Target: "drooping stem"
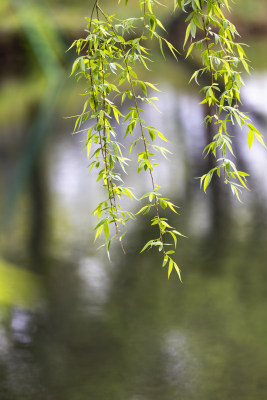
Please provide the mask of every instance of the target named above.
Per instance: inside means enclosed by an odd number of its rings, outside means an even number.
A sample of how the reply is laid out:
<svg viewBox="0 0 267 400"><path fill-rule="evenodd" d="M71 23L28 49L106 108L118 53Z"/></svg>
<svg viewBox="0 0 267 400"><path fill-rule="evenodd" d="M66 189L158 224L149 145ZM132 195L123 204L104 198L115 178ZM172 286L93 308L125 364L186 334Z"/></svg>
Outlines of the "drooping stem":
<svg viewBox="0 0 267 400"><path fill-rule="evenodd" d="M202 24L204 32L206 47L208 56L209 72L210 70L211 82L212 90L213 90L215 78L214 76L214 72L211 60L211 56L209 42L209 36L207 28L206 19L203 15L202 17ZM224 165L223 169L224 177L224 181L226 178L226 168L225 164L226 154L224 147L222 147L222 151L223 165ZM217 121L219 120L219 113L217 101L215 98L215 105L214 103L215 109L215 116L214 116ZM209 105L211 111L213 105ZM219 134L220 130L218 127L218 132ZM212 123L210 120L208 123Z"/></svg>
<svg viewBox="0 0 267 400"><path fill-rule="evenodd" d="M121 240L119 227L117 221L119 219L118 214L118 210L116 200L116 195L114 186L112 181L110 167L109 168L108 155L107 143L106 130L107 123L106 116L106 106L105 83L105 73L103 59L104 58L100 57L100 73L102 76L102 90L103 114L103 135L101 135L101 131L98 131L99 142L103 161L105 170L104 183L106 180L106 184L108 191L108 197L111 211L115 213L116 217L117 218L113 218L115 227L116 235L119 238L121 247L124 254L126 254L124 247ZM91 59L89 59L90 74L90 78L92 90L92 94L95 112L97 111L97 107L98 101L95 89L95 84L93 75L92 70ZM89 32L91 32L93 13L96 8L98 22L99 21L98 6L98 0L96 0L94 4L93 9L91 15ZM88 50L90 54L92 51L91 47L91 43L89 40L89 46ZM99 116L97 114L96 120L99 125Z"/></svg>
<svg viewBox="0 0 267 400"><path fill-rule="evenodd" d="M120 46L122 53L123 57L123 61L125 65L130 85L130 88L134 101L135 108L140 127L141 135L147 160L149 160L149 153L143 125L141 119L139 108L137 102L137 97L135 92L132 78L130 72L129 64L125 53L125 49L120 42ZM149 167L149 173L153 190L154 196L154 203L156 211L156 215L160 238L162 245L163 256L165 257L166 253L165 251L163 237L163 233L160 225L159 204L158 196L156 195L156 191L158 186L156 186L152 172L152 167ZM97 7L102 14L110 25L113 32L116 37L118 37L117 33L112 24L111 24L109 19L97 3ZM144 13L145 11L145 2L144 4Z"/></svg>

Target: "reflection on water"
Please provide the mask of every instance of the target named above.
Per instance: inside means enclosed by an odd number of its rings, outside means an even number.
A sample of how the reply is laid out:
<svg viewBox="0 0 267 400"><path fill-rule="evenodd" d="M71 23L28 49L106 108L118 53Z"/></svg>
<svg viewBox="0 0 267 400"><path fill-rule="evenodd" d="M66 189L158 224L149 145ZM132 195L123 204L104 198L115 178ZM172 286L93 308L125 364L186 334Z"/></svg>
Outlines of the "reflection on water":
<svg viewBox="0 0 267 400"><path fill-rule="evenodd" d="M16 310L12 313L10 323L5 325L5 341L1 340L1 393L7 393L2 399L35 399L36 393L41 389L41 399L81 399L86 398L103 399L215 399L265 399L267 394L266 373L267 364L266 271L266 247L263 238L248 238L243 242L233 241L230 247L211 254L203 253L203 246L192 240L181 249L180 257L185 268L183 272L184 282L181 286L175 279L168 281L157 260L152 254L141 257L132 253L126 257L122 256L115 268L106 263L103 267L97 258L80 260L79 264L69 264L50 261L48 301L45 317ZM137 248L145 232L135 232ZM26 341L17 334L27 334L31 341ZM224 265L216 274L218 259ZM207 262L213 272L205 273Z"/></svg>
<svg viewBox="0 0 267 400"><path fill-rule="evenodd" d="M78 273L83 283L82 298L86 298L86 305L90 304L90 313L103 313L103 305L108 299L109 290L110 282L107 270L107 265L103 264L97 257L92 258L88 258L82 259L78 268ZM110 269L111 265L108 266Z"/></svg>
<svg viewBox="0 0 267 400"><path fill-rule="evenodd" d="M248 193L245 205L234 204L222 190L224 223L219 231L211 218L212 197L200 194L197 181L189 183L187 175L194 176L197 167L205 168L204 162L199 162L205 141L204 130L197 130L201 117L196 100L186 96L177 97L168 89L168 95L163 94L164 116L147 115L152 120L158 117L159 128L167 120L171 139L176 149L170 163L158 170L158 178L164 182L163 189L185 204L182 215L175 221L191 238L179 244L177 260L182 269L184 283L180 284L175 276L168 282L166 271L162 270L157 255L151 252L139 255L138 251L146 240L147 228L140 222L129 228L125 244L128 250L127 256L122 255L119 247L113 247L111 264L103 253L95 251L96 246L88 235L92 221L89 215L102 191L96 192L92 177L87 174L87 159L80 160L81 138L58 138L50 149L47 164L49 178L51 231L46 256L42 260L41 275L37 283L36 276L14 265L12 270L16 276L28 277L30 284L19 278L9 284L15 294L4 301L1 295L0 354L0 400L107 400L226 400L266 400L267 394L266 373L267 369L266 260L266 194L264 190L257 196ZM254 164L255 159L265 166L266 156L257 148L247 156L240 147L247 164ZM41 307L33 307L38 304L37 287L41 283L45 289L46 301ZM252 168L254 178L260 180L259 170ZM134 175L133 167L128 173L131 179ZM35 271L38 271L38 261L35 257ZM12 300L16 296L20 304Z"/></svg>

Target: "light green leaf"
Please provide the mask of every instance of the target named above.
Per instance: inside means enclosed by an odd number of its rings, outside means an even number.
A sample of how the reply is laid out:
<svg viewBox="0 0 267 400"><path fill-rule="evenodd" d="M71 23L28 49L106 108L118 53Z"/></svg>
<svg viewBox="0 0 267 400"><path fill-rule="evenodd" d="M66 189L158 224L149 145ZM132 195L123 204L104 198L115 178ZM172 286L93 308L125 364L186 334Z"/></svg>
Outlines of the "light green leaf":
<svg viewBox="0 0 267 400"><path fill-rule="evenodd" d="M169 142L169 141L162 133L157 130L155 130L160 138L165 141L168 142Z"/></svg>
<svg viewBox="0 0 267 400"><path fill-rule="evenodd" d="M96 231L95 237L95 241L96 241L98 237L101 233L103 229L103 225L101 225Z"/></svg>
<svg viewBox="0 0 267 400"><path fill-rule="evenodd" d="M168 261L169 257L165 255L163 261L162 267L165 267Z"/></svg>
<svg viewBox="0 0 267 400"><path fill-rule="evenodd" d="M145 95L146 97L147 95L147 89L145 83L143 81L139 81L140 86Z"/></svg>
<svg viewBox="0 0 267 400"><path fill-rule="evenodd" d="M153 84L149 82L144 82L146 85L150 87L156 91L160 92L160 90Z"/></svg>
<svg viewBox="0 0 267 400"><path fill-rule="evenodd" d="M105 222L104 227L104 232L107 243L109 239L109 227L108 222Z"/></svg>
<svg viewBox="0 0 267 400"><path fill-rule="evenodd" d="M204 185L203 187L205 193L206 191L206 190L211 181L212 177L212 173L207 173L207 174L204 180Z"/></svg>
<svg viewBox="0 0 267 400"><path fill-rule="evenodd" d="M169 261L168 274L168 280L169 278L173 268L174 261L173 263L173 261L170 257Z"/></svg>
<svg viewBox="0 0 267 400"><path fill-rule="evenodd" d="M90 138L87 143L87 156L89 159L91 147L91 142L92 142Z"/></svg>
<svg viewBox="0 0 267 400"><path fill-rule="evenodd" d="M183 47L184 48L187 42L189 37L190 31L191 27L190 29L190 24L188 24L186 31L185 38L184 42Z"/></svg>
<svg viewBox="0 0 267 400"><path fill-rule="evenodd" d="M174 262L174 266L178 275L179 278L182 283L181 275L181 272L177 264Z"/></svg>
<svg viewBox="0 0 267 400"><path fill-rule="evenodd" d="M248 144L250 150L251 148L253 143L254 137L253 131L250 129L248 133Z"/></svg>

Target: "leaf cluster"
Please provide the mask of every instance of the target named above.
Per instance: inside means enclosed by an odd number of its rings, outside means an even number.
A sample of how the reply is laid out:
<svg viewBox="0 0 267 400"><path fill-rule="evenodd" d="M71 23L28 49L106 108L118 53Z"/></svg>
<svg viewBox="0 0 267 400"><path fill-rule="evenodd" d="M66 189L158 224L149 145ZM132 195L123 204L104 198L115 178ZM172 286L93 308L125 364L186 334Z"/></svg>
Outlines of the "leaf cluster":
<svg viewBox="0 0 267 400"><path fill-rule="evenodd" d="M265 147L263 137L251 122L248 116L240 110L240 91L244 83L242 77L242 69L249 73L250 69L243 44L235 41L239 35L235 26L225 17L224 10L230 10L228 0L177 0L177 5L185 12L185 8L190 11L186 19L187 25L184 43L184 47L189 43L186 58L195 50L201 51L202 67L194 72L191 78L198 84L198 78L203 74L209 74L211 81L210 85L201 88L203 99L200 104L207 104L211 113L205 117L205 124L213 124L215 132L212 141L204 148L204 155L213 154L219 165L209 171L200 178L200 182L206 192L215 171L218 177L222 176L225 184L229 184L233 193L239 200L242 187L248 189L246 182L247 173L238 170L234 162L235 155L233 151L230 130L231 125L247 128L249 149L251 148L254 137ZM233 157L232 161L228 159L229 155Z"/></svg>
<svg viewBox="0 0 267 400"><path fill-rule="evenodd" d="M155 84L141 80L138 76L136 66L141 65L147 69L150 61L150 54L144 44L146 40L157 39L163 55L163 42L175 56L175 49L168 41L159 34L158 30L165 31L163 24L155 15L153 9L157 2L150 0L140 0L141 17L137 18L130 18L123 20L105 14L100 5L100 1L95 1L86 29L87 37L76 40L72 45L76 47L77 57L73 64L71 75L77 80L83 79L86 83L85 100L81 114L77 117L74 128L74 132L87 132L84 148L90 158L89 170L95 169L97 173L97 181L101 181L107 196L95 209L94 213L99 221L95 228L95 240L104 232L106 248L109 254L110 246L113 239L119 239L123 250L122 239L125 233L124 229L128 220L136 217L132 213L121 209L121 200L125 197L136 199L133 191L129 187L125 187L123 177L127 170L133 148L140 142L143 148L138 154L138 173L143 171L150 175L151 191L139 200L145 199L149 202L139 210L136 215L145 214L151 210L155 213L151 220L151 225L158 230L159 238L150 240L143 249L154 247L159 244L158 248L162 255L163 265L169 259L169 275L174 265L180 278L180 271L177 265L170 257L171 251L165 251L165 238L168 234L173 240L172 246L176 247L177 236L183 236L177 230L169 225L167 219L160 216L160 208L164 210L168 207L172 212L176 213L175 205L168 199L161 196L153 175L155 166L154 155L159 153L166 158L170 151L166 148L157 144L156 139L168 142L164 134L155 127L146 124L141 106L142 101L155 107L156 96L149 97L150 91L160 91ZM128 151L123 147L122 142L129 135L132 139ZM124 127L124 137L118 137L118 125ZM126 114L121 107L126 99L129 105ZM82 128L86 125L90 128Z"/></svg>
<svg viewBox="0 0 267 400"><path fill-rule="evenodd" d="M124 252L122 241L124 237L126 222L140 214L152 213L150 224L157 229L157 235L146 243L141 252L156 247L162 256L162 267L168 266L168 278L174 268L181 280L180 270L173 258L178 237L184 236L161 215L166 208L177 214L175 205L159 193L160 187L155 180L154 173L156 152L166 158L170 150L157 144L157 140L168 142L166 136L155 127L146 124L143 114L142 102L155 107L156 96L150 96L151 91L159 91L157 85L140 79L136 67L141 66L148 70L151 56L146 44L147 40L156 40L163 57L167 48L176 59L177 50L164 36L166 31L162 23L157 17L155 11L161 4L156 0L139 0L140 17L121 20L104 12L101 7L101 0L94 0L90 17L87 20L86 37L75 40L74 45L78 54L71 71L77 81L81 79L85 80L84 103L82 111L76 118L74 133L85 132L86 136L84 148L90 158L89 170L97 170L97 181L101 181L107 197L93 210L98 220L95 230L95 240L103 233L108 254L113 239L118 239ZM225 12L230 10L228 0L175 0L175 9L179 9L186 14L187 25L184 42L187 58L196 52L200 53L202 67L194 72L190 81L194 80L198 84L199 77L204 74L210 76L210 84L201 88L202 99L201 104L206 104L209 110L204 120L207 125L212 124L214 131L213 138L203 151L204 155L213 154L218 164L200 178L200 183L206 191L215 174L229 185L234 195L240 200L241 188L247 188L247 173L238 170L234 161L235 157L229 127L236 125L248 131L248 145L250 150L255 137L265 148L263 137L240 107L240 91L243 83L242 74L243 69L249 73L250 69L243 44L236 40L239 36L235 26L225 17ZM130 211L121 209L122 198L137 199L132 189L125 186L123 178L127 171L133 149L139 142L143 145L137 156L138 172L144 171L150 177L151 191L140 198L146 202L135 215ZM122 143L126 137L131 138L129 149L125 148ZM118 134L118 124L123 128L123 136ZM124 0L126 6L129 0ZM125 111L126 99L128 105Z"/></svg>

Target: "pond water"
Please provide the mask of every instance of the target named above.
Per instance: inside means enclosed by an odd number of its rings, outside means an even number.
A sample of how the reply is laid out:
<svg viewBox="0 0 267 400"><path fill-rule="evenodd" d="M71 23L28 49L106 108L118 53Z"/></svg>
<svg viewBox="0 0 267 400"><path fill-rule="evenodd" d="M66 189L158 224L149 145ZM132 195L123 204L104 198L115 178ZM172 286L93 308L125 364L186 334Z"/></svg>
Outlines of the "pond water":
<svg viewBox="0 0 267 400"><path fill-rule="evenodd" d="M237 145L244 164L251 171L253 191L244 195L244 204L237 204L223 188L219 193L213 188L207 196L200 192L198 181L192 178L206 167L200 156L205 142L201 111L197 99L187 94L176 94L168 86L160 99L163 109L162 114L153 114L147 109L147 118L168 131L176 153L156 171L156 179L162 183L162 189L176 200L181 207L181 215L171 221L190 237L178 243L177 260L182 269L183 284L174 275L168 282L167 271L161 268L157 254L150 252L139 255L140 249L147 239L149 229L140 217L135 224L130 224L125 242L127 256L122 255L119 247L113 246L111 264L107 259L104 252L96 250L91 229L95 221L90 214L102 193L95 188L94 177L87 174L87 157L80 155L82 137L63 134L53 138L46 152L44 165L46 177L47 203L45 209L46 228L49 234L41 238L45 250L35 256L33 266L21 249L23 245L14 243L15 255L6 250L10 262L0 260L0 276L8 281L1 295L0 354L0 400L156 400L266 400L267 394L267 281L266 210L267 186L265 176L267 155L255 144L254 152L248 152L237 138ZM129 170L129 180L140 195L149 187L149 182L141 175L142 186L137 182L134 167ZM28 206L23 203L18 213L27 213L21 218L23 223L31 216ZM35 271L23 275L24 268L29 266ZM258 97L251 94L248 98L252 101ZM262 110L263 116L267 117L266 110Z"/></svg>

